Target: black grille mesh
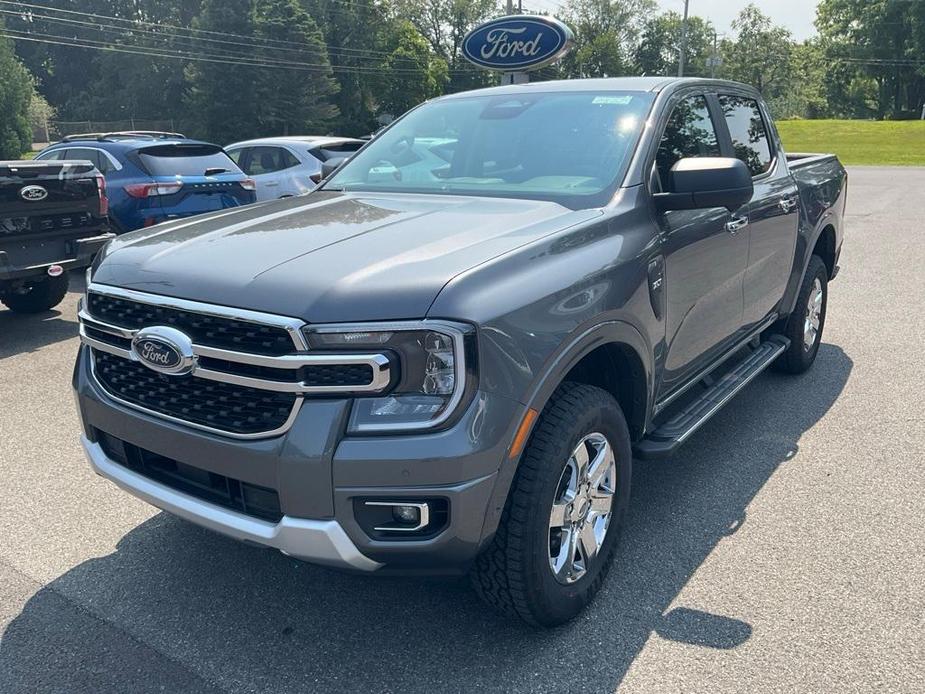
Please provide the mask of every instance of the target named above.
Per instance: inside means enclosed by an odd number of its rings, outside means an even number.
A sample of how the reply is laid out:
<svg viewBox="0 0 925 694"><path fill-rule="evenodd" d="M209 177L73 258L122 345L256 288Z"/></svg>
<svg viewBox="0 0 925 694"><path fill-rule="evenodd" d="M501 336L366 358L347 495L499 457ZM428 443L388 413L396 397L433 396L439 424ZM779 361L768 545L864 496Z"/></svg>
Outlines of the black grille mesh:
<svg viewBox="0 0 925 694"><path fill-rule="evenodd" d="M264 355L277 356L292 352L295 348L287 330L279 327L262 325L231 318L213 316L91 292L89 296L88 309L91 315L106 323L130 329L137 329L157 325L172 326L189 335L195 343L206 346Z"/></svg>
<svg viewBox="0 0 925 694"><path fill-rule="evenodd" d="M170 376L159 374L140 364L99 351L94 351L95 373L102 386L114 396L152 411L194 423L237 434L256 434L281 428L287 420L295 402L295 395L228 384L190 376Z"/></svg>

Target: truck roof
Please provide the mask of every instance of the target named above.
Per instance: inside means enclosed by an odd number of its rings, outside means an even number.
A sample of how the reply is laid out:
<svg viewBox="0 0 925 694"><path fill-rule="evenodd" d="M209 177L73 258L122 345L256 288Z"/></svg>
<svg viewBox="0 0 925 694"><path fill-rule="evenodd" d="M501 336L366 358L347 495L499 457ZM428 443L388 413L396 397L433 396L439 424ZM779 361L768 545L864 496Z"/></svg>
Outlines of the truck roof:
<svg viewBox="0 0 925 694"><path fill-rule="evenodd" d="M436 100L463 98L474 94L481 95L498 95L523 93L524 91L537 92L599 91L640 91L657 93L669 88L676 88L689 85L710 85L732 87L740 89L754 89L747 85L732 81L695 77L649 76L651 77L630 77L596 78L543 81L487 88L457 93L440 97Z"/></svg>

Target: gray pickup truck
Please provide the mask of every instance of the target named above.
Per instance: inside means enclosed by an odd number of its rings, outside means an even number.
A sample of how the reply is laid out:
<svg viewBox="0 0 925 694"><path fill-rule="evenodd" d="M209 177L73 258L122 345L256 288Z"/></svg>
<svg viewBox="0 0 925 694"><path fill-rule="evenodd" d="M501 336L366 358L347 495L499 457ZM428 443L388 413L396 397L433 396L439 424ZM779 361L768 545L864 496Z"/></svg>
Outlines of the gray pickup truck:
<svg viewBox="0 0 925 694"><path fill-rule="evenodd" d="M114 235L109 230L107 214L108 208L104 178L90 161L0 161L0 302L13 311L21 313L38 313L52 308L62 301L68 289L68 271L88 267L96 253Z"/></svg>
<svg viewBox="0 0 925 694"><path fill-rule="evenodd" d="M423 104L392 124L310 194L160 225L116 238L99 254L80 314L82 343L73 380L83 424L82 443L95 471L131 493L171 513L229 536L316 563L367 572L471 573L476 591L491 604L534 625L555 625L576 616L598 590L612 561L629 500L632 459L668 456L766 366L794 374L811 367L825 323L827 284L838 272L847 178L834 155L786 156L760 95L742 84L697 79L627 78L537 83L455 94Z"/></svg>

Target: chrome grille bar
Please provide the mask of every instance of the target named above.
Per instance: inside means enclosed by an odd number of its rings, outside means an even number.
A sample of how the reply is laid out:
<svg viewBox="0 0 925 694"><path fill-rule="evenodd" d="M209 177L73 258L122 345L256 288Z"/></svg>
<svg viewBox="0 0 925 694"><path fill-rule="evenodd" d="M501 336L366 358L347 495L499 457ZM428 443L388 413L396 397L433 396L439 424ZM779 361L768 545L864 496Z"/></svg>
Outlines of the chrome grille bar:
<svg viewBox="0 0 925 694"><path fill-rule="evenodd" d="M364 392L369 393L381 392L388 387L391 378L390 361L386 355L373 353L353 354L296 354L277 356L257 355L193 344L193 351L197 358L190 375L233 384L267 390L300 394L327 394ZM230 362L277 369L292 370L314 366L369 366L372 374L370 383L362 385L337 385L319 386L297 381L288 382L257 378L203 367L198 362L199 357L218 359ZM86 327L127 340L132 340L138 331L108 324L94 318L82 307L78 313L80 324L79 334L82 341L92 347L123 358L137 361L134 352L102 341L88 334Z"/></svg>

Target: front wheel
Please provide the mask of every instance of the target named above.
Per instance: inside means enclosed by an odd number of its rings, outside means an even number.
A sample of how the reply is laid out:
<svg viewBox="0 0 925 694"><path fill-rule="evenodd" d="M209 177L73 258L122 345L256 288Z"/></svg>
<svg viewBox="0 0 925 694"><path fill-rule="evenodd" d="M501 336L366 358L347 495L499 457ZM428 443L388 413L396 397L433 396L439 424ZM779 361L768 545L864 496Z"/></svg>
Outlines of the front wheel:
<svg viewBox="0 0 925 694"><path fill-rule="evenodd" d="M504 612L536 626L552 627L576 617L597 593L612 562L629 499L632 460L629 433L620 407L611 395L596 387L568 382L560 386L541 415L519 465L497 533L490 546L478 557L472 576L474 588L483 600Z"/></svg>
<svg viewBox="0 0 925 694"><path fill-rule="evenodd" d="M790 339L790 345L774 363L775 370L793 374L803 373L811 367L816 357L821 341L826 316L828 275L826 266L820 257L813 255L810 260L800 288L795 307L784 326L783 335Z"/></svg>
<svg viewBox="0 0 925 694"><path fill-rule="evenodd" d="M33 283L23 290L9 293L3 297L2 301L11 311L28 314L44 312L58 305L64 298L70 285L67 272L55 277L47 276Z"/></svg>

